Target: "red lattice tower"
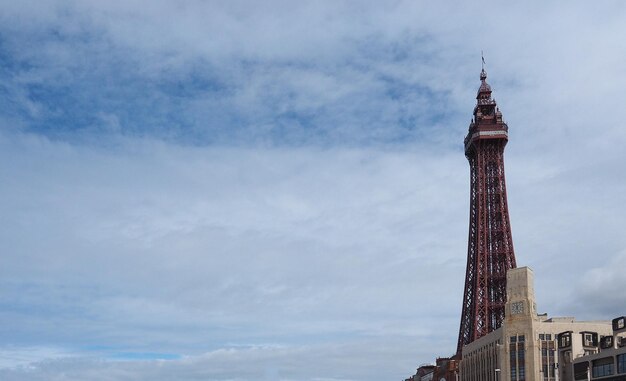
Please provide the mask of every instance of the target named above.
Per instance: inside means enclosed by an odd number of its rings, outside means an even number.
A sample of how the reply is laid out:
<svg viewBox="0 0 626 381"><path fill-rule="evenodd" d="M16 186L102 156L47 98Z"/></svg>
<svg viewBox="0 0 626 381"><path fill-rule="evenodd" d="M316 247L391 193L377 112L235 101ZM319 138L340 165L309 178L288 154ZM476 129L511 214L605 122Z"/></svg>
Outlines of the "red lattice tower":
<svg viewBox="0 0 626 381"><path fill-rule="evenodd" d="M506 271L516 267L507 202L503 154L508 138L508 126L503 122L501 113L497 107L495 100L491 98L491 88L486 82L486 73L483 67L480 75L481 83L477 96L477 104L474 110L474 116L465 139L465 154L470 164L470 214L467 263L462 312L457 350L457 355L461 354L462 347L500 327L505 315L504 308L506 301Z"/></svg>

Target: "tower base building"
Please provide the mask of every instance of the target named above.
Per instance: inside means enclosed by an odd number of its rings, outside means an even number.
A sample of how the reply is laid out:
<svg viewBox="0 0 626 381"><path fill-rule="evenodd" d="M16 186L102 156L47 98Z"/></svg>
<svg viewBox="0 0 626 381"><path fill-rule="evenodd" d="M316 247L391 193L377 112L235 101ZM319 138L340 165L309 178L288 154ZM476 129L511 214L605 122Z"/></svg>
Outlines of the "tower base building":
<svg viewBox="0 0 626 381"><path fill-rule="evenodd" d="M534 278L532 270L528 266L509 270L507 274L507 301L505 307L505 318L501 327L463 347L460 365L460 381L562 381L573 380L573 360L583 356L593 354L599 351L598 342L599 338L613 336L611 321L600 321L578 322L572 317L548 318L547 314L537 314L534 290Z"/></svg>

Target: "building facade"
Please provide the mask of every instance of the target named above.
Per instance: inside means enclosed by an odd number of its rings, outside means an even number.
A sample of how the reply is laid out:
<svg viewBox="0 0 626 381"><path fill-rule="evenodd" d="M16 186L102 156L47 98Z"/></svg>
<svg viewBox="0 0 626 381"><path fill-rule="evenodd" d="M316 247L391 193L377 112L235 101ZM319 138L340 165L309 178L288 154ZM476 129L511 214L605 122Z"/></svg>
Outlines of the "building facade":
<svg viewBox="0 0 626 381"><path fill-rule="evenodd" d="M409 378L405 379L405 381L432 381L433 379L436 368L436 365L424 364L417 368L415 375L414 375Z"/></svg>
<svg viewBox="0 0 626 381"><path fill-rule="evenodd" d="M612 320L613 334L597 338L585 332L583 340L587 345L595 343L599 351L590 351L586 355L573 359L571 366L567 368L571 373L574 381L626 381L626 317L622 316ZM567 344L567 334L570 332L564 332L559 338L559 343ZM560 351L568 351L565 345Z"/></svg>
<svg viewBox="0 0 626 381"><path fill-rule="evenodd" d="M566 332L570 333L569 359L575 359L593 349L584 345L585 334L598 337L612 334L611 321L585 322L578 322L573 318L550 318L545 314L537 314L534 290L534 279L532 270L526 267L509 270L507 277L507 298L505 318L501 327L487 335L463 347L460 368L460 381L565 381L573 379L568 369L564 353L558 347L560 335Z"/></svg>

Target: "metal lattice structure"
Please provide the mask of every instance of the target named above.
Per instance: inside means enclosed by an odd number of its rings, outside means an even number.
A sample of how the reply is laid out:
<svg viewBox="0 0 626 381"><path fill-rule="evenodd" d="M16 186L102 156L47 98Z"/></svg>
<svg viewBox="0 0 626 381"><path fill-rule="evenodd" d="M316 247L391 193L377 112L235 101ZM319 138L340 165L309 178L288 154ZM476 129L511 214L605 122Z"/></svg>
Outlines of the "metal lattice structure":
<svg viewBox="0 0 626 381"><path fill-rule="evenodd" d="M483 68L480 75L481 83L477 96L477 104L474 110L474 116L465 139L465 154L470 164L470 214L467 263L462 312L457 350L457 356L461 353L462 347L500 327L504 319L506 298L506 271L516 267L507 202L503 154L508 140L508 126L503 122L501 113L497 107L495 100L491 98L491 88L486 82L486 73Z"/></svg>

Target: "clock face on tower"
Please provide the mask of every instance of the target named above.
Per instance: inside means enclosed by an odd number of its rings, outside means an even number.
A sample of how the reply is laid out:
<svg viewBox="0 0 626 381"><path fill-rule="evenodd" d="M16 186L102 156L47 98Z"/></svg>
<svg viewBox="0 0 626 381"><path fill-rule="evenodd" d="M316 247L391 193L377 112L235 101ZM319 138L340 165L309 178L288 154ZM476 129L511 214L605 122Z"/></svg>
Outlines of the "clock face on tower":
<svg viewBox="0 0 626 381"><path fill-rule="evenodd" d="M524 306L523 302L515 302L511 304L511 312L513 315L518 314L520 314L524 312Z"/></svg>

